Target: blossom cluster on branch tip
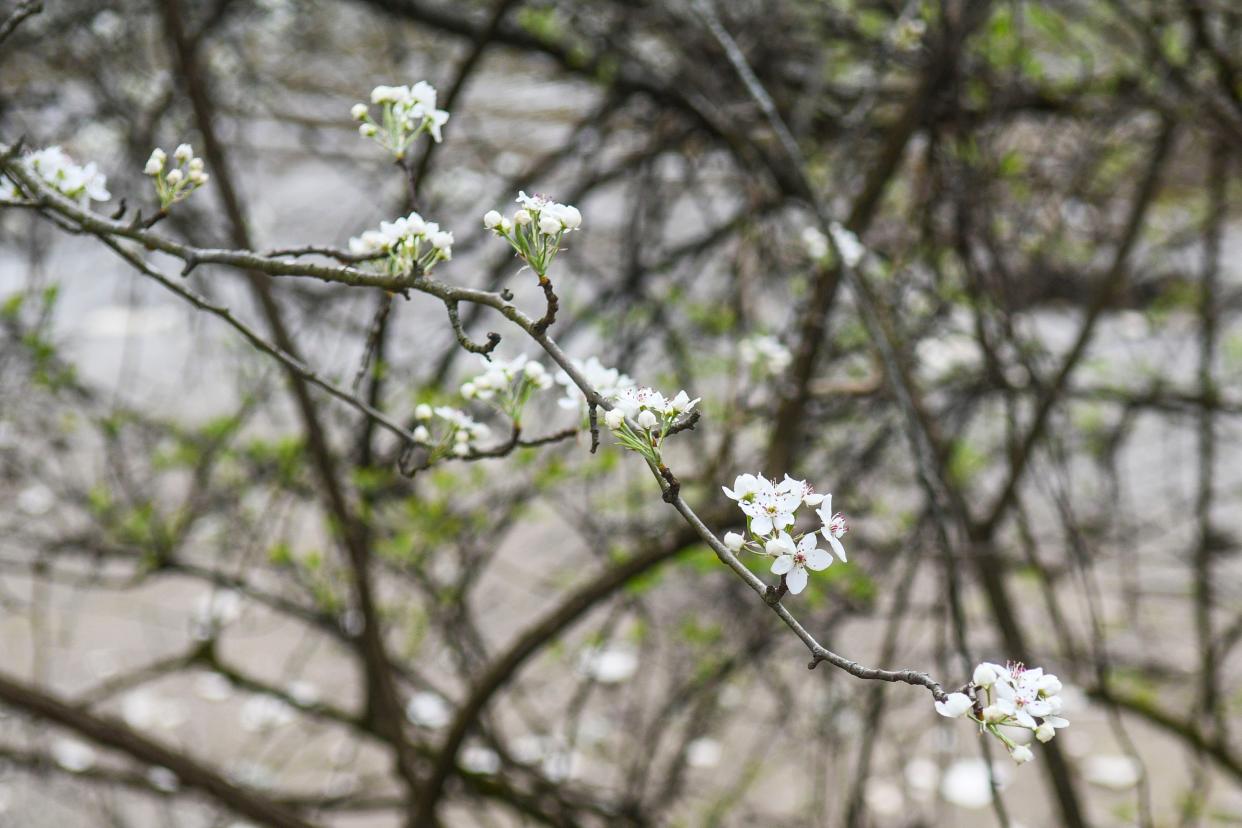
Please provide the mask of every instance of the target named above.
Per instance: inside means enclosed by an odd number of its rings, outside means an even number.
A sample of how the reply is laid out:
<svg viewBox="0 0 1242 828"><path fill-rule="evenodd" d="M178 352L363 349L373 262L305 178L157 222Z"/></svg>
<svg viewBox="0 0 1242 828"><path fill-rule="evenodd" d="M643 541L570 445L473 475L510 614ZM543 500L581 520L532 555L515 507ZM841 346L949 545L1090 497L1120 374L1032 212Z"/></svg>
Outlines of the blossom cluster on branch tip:
<svg viewBox="0 0 1242 828"><path fill-rule="evenodd" d="M423 273L429 273L436 263L451 259L453 239L451 232L441 230L437 223L424 220L416 211L407 216L398 218L391 222L382 222L378 230L365 231L362 235L349 240L349 252L360 256L379 257L386 254L385 267L390 274L395 276L409 274L417 268Z"/></svg>
<svg viewBox="0 0 1242 828"><path fill-rule="evenodd" d="M437 91L423 80L411 86L377 86L371 91L371 104L380 107L380 121L373 120L370 107L364 103L357 103L351 109L351 118L360 122L359 131L362 136L374 139L398 159L403 159L408 147L425 131L438 143L442 140L441 128L449 120L449 113L436 107Z"/></svg>
<svg viewBox="0 0 1242 828"><path fill-rule="evenodd" d="M106 186L106 176L98 171L97 165L92 161L82 166L78 164L58 146L51 146L44 149L26 153L17 162L27 171L61 194L78 202L85 208L91 201L105 202L112 197ZM4 176L0 176L0 198L17 201L21 196L16 184Z"/></svg>
<svg viewBox="0 0 1242 828"><path fill-rule="evenodd" d="M938 713L949 718L967 717L979 724L981 731L988 732L1000 739L1016 763L1022 764L1034 758L1033 752L1025 745L1017 743L1006 735L1000 728L1013 727L1032 731L1036 739L1044 743L1054 738L1057 729L1067 727L1070 722L1060 716L1063 706L1061 697L1062 683L1054 674L1044 673L1043 668L1026 668L1022 663L1011 663L1005 666L985 661L978 665L965 692L952 693L934 703Z"/></svg>
<svg viewBox="0 0 1242 828"><path fill-rule="evenodd" d="M510 219L495 210L488 211L483 218L484 227L509 242L518 255L541 277L545 277L554 257L559 251L564 235L581 227L582 217L580 211L575 207L556 202L541 194L530 196L521 191L516 200L521 206Z"/></svg>
<svg viewBox="0 0 1242 828"><path fill-rule="evenodd" d="M624 390L636 386L635 380L616 369L604 366L594 355L584 362L573 360L572 364L585 380L588 385L593 388L605 399L611 399ZM558 400L558 406L567 409L579 409L585 417L589 403L584 394L565 371L559 371L555 378L556 382L565 388L565 395Z"/></svg>
<svg viewBox="0 0 1242 828"><path fill-rule="evenodd" d="M144 174L152 177L160 203L161 210L165 210L171 205L188 197L193 191L207 183L209 176L205 173L203 160L195 156L191 144L181 143L173 153L174 166L165 173L168 157L164 150L158 147L153 150L143 170Z"/></svg>
<svg viewBox="0 0 1242 828"><path fill-rule="evenodd" d="M739 344L739 354L743 364L758 376L779 376L788 368L792 361L792 353L774 336L757 334L746 338Z"/></svg>
<svg viewBox="0 0 1242 828"><path fill-rule="evenodd" d="M721 486L726 496L736 501L746 517L746 533L729 532L723 538L725 545L733 552L745 551L774 558L771 573L783 576L788 590L794 594L801 593L808 581L808 570L821 571L833 563L832 554L818 547L818 537L822 536L843 563L848 559L840 539L849 531L843 514L832 512L832 496L818 494L805 480L796 480L787 476L779 482L769 480L761 475L743 474L736 477L733 489ZM814 509L821 526L808 532L794 531L797 510L804 505Z"/></svg>
<svg viewBox="0 0 1242 828"><path fill-rule="evenodd" d="M605 423L623 446L639 453L656 465L661 463L659 451L664 439L673 428L692 411L701 398L691 399L683 389L670 399L652 388L629 386L615 391L610 397L613 407L604 415Z"/></svg>
<svg viewBox="0 0 1242 828"><path fill-rule="evenodd" d="M468 456L478 449L477 441L486 439L492 431L486 424L477 422L462 410L448 406L433 406L423 403L415 408L415 418L419 423L413 433L415 442L429 449L428 464L451 455L461 457Z"/></svg>
<svg viewBox="0 0 1242 828"><path fill-rule="evenodd" d="M530 360L524 354L507 361L496 357L480 356L485 371L462 384L460 391L465 399L477 399L492 402L516 424L520 425L522 411L533 392L550 388L554 380L542 364Z"/></svg>

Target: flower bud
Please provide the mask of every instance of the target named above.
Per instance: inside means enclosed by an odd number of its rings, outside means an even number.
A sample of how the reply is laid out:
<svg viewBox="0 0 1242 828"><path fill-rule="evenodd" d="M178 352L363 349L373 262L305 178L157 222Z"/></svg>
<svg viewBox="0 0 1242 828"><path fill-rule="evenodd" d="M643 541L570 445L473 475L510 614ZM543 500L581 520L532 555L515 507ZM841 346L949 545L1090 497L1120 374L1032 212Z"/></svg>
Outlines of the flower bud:
<svg viewBox="0 0 1242 828"><path fill-rule="evenodd" d="M463 397L467 399L473 399L477 392L476 384L472 382L466 382L460 387L460 392Z"/></svg>
<svg viewBox="0 0 1242 828"><path fill-rule="evenodd" d="M542 364L535 362L527 362L523 370L527 377L533 380L537 379L543 376L546 372Z"/></svg>
<svg viewBox="0 0 1242 828"><path fill-rule="evenodd" d="M483 221L485 229L494 229L502 223L503 217L497 210L491 210L484 214Z"/></svg>
<svg viewBox="0 0 1242 828"><path fill-rule="evenodd" d="M539 225L540 231L547 235L556 235L561 231L562 226L559 220L549 216L543 216L540 220Z"/></svg>
<svg viewBox="0 0 1242 828"><path fill-rule="evenodd" d="M643 428L647 430L653 429L658 423L658 419L654 413L649 410L645 409L638 414L637 419L638 424Z"/></svg>
<svg viewBox="0 0 1242 828"><path fill-rule="evenodd" d="M1025 745L1016 745L1011 751L1011 756L1015 763L1020 765L1030 761L1034 758L1033 752Z"/></svg>
<svg viewBox="0 0 1242 828"><path fill-rule="evenodd" d="M430 434L428 430L425 426L420 425L414 430L413 435L414 440L416 443L425 444L430 442Z"/></svg>
<svg viewBox="0 0 1242 828"><path fill-rule="evenodd" d="M606 412L604 416L605 422L608 428L613 431L619 430L624 422L625 416L621 410L615 408Z"/></svg>
<svg viewBox="0 0 1242 828"><path fill-rule="evenodd" d="M189 172L201 172L204 168L204 162L202 158L196 157L191 159L188 165Z"/></svg>
<svg viewBox="0 0 1242 828"><path fill-rule="evenodd" d="M361 121L366 118L368 111L368 107L362 103L357 103L350 109L351 118L355 120Z"/></svg>
<svg viewBox="0 0 1242 828"><path fill-rule="evenodd" d="M156 148L152 152L144 168L144 174L153 176L158 175L162 172L166 159L166 155L162 149Z"/></svg>
<svg viewBox="0 0 1242 828"><path fill-rule="evenodd" d="M431 243L434 248L438 250L444 251L449 249L453 242L453 233L446 231L440 231L433 234L430 238Z"/></svg>
<svg viewBox="0 0 1242 828"><path fill-rule="evenodd" d="M430 420L433 414L431 406L424 403L416 406L415 413L416 420Z"/></svg>
<svg viewBox="0 0 1242 828"><path fill-rule="evenodd" d="M565 227L570 230L576 229L581 226L582 218L581 213L577 208L570 205L566 205L562 208L560 218Z"/></svg>
<svg viewBox="0 0 1242 828"><path fill-rule="evenodd" d="M1055 730L1050 724L1042 723L1035 730L1035 737L1042 743L1046 743L1055 737Z"/></svg>
<svg viewBox="0 0 1242 828"><path fill-rule="evenodd" d="M471 436L466 430L459 430L454 434L454 439L457 444L465 444L469 442Z"/></svg>
<svg viewBox="0 0 1242 828"><path fill-rule="evenodd" d="M995 684L999 677L995 669L989 663L981 663L975 669L973 675L973 683L977 686L983 688L988 688Z"/></svg>
<svg viewBox="0 0 1242 828"><path fill-rule="evenodd" d="M723 540L725 546L729 549L734 552L740 551L744 542L743 536L735 532L729 532L724 535Z"/></svg>
<svg viewBox="0 0 1242 828"><path fill-rule="evenodd" d="M186 163L194 156L192 146L187 143L183 143L178 146L174 152L174 158L179 163Z"/></svg>
<svg viewBox="0 0 1242 828"><path fill-rule="evenodd" d="M1008 718L1008 714L1003 711L996 705L989 705L983 709L983 718L986 723L992 724L996 724L1004 721Z"/></svg>
<svg viewBox="0 0 1242 828"><path fill-rule="evenodd" d="M470 453L470 449L466 442L457 442L453 448L453 453L458 456L462 457L466 456Z"/></svg>
<svg viewBox="0 0 1242 828"><path fill-rule="evenodd" d="M973 708L973 702L970 697L963 693L951 693L946 696L945 700L935 702L935 708L940 715L951 718L960 718Z"/></svg>
<svg viewBox="0 0 1242 828"><path fill-rule="evenodd" d="M183 180L183 174L180 169L173 169L166 175L166 180L169 185L176 186Z"/></svg>
<svg viewBox="0 0 1242 828"><path fill-rule="evenodd" d="M513 220L516 225L528 225L532 219L532 217L529 211L525 209L519 209L514 215Z"/></svg>
<svg viewBox="0 0 1242 828"><path fill-rule="evenodd" d="M372 137L376 135L378 131L377 127L373 124L366 123L359 125L359 132L364 137Z"/></svg>

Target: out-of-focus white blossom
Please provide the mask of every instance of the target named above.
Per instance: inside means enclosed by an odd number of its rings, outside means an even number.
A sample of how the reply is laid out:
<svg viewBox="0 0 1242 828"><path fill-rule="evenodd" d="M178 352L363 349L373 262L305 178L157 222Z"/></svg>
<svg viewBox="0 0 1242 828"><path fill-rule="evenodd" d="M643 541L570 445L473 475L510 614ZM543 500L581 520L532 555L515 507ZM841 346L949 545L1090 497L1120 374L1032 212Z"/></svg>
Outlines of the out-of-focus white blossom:
<svg viewBox="0 0 1242 828"><path fill-rule="evenodd" d="M596 357L592 356L584 362L573 360L573 366L594 389L604 398L611 398L627 388L635 387L635 383L633 379L614 368L604 367ZM570 409L579 408L585 417L587 406L586 397L566 372L559 371L554 380L565 388L565 395L557 401L560 407Z"/></svg>
<svg viewBox="0 0 1242 828"><path fill-rule="evenodd" d="M413 724L430 729L438 729L448 725L452 718L452 709L442 697L434 693L423 691L412 695L406 706L406 716Z"/></svg>
<svg viewBox="0 0 1242 828"><path fill-rule="evenodd" d="M809 226L802 231L801 238L804 247L809 257L815 260L825 259L829 255L830 249L828 239L817 227Z"/></svg>
<svg viewBox="0 0 1242 828"><path fill-rule="evenodd" d="M779 376L788 368L792 361L792 354L778 339L769 335L753 335L743 340L739 346L739 355L743 364L760 376Z"/></svg>
<svg viewBox="0 0 1242 828"><path fill-rule="evenodd" d="M507 361L496 356L479 358L485 372L470 379L461 386L462 397L492 402L513 421L520 423L522 411L534 392L550 388L553 383L551 375L539 362L530 361L524 354Z"/></svg>
<svg viewBox="0 0 1242 828"><path fill-rule="evenodd" d="M830 232L844 263L849 267L856 267L861 261L866 252L866 250L855 233L835 222L830 225Z"/></svg>
<svg viewBox="0 0 1242 828"><path fill-rule="evenodd" d="M50 752L53 759L60 767L72 773L82 773L93 767L96 761L97 754L95 749L83 742L73 739L64 738L53 741Z"/></svg>
<svg viewBox="0 0 1242 828"><path fill-rule="evenodd" d="M579 671L602 684L617 684L625 682L632 678L637 671L638 663L637 655L631 649L620 647L604 647L591 649L583 653L579 663Z"/></svg>
<svg viewBox="0 0 1242 828"><path fill-rule="evenodd" d="M97 165L92 161L80 166L58 146L51 147L27 153L19 158L17 162L29 174L36 177L44 184L85 207L92 201L104 202L112 198L106 186L106 176L98 171ZM11 200L20 199L20 192L14 182L0 175L0 197Z"/></svg>

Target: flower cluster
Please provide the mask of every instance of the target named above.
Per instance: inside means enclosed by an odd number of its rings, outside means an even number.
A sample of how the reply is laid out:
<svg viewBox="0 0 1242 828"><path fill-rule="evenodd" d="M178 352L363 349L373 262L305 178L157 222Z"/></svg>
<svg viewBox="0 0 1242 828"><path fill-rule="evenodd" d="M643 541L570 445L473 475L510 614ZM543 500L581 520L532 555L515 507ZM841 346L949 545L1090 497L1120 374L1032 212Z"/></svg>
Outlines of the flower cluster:
<svg viewBox="0 0 1242 828"><path fill-rule="evenodd" d="M490 429L487 425L477 422L461 410L448 406L433 407L427 404L419 404L415 410L415 417L419 422L413 433L414 440L419 444L428 447L430 454L427 462L430 463L450 455L461 457L469 455L477 449L477 441L485 439L490 435Z"/></svg>
<svg viewBox="0 0 1242 828"><path fill-rule="evenodd" d="M1062 683L1055 675L1047 674L1040 668L1026 668L1022 663L1011 663L1005 666L985 661L977 666L966 692L949 693L943 701L934 702L936 709L943 716L954 718L966 716L1001 740L1016 763L1022 764L1034 758L1030 748L1009 738L1000 728L1015 727L1032 731L1036 739L1045 743L1054 738L1056 730L1070 725L1068 721L1060 716L1063 705L1061 697Z"/></svg>
<svg viewBox="0 0 1242 828"><path fill-rule="evenodd" d="M451 246L454 240L451 232L441 230L437 223L426 221L415 211L406 216L398 218L391 222L381 222L380 229L365 231L361 236L350 238L349 251L356 255L377 258L387 254L386 267L390 275L406 275L418 268L421 273L429 273L437 262L451 259Z"/></svg>
<svg viewBox="0 0 1242 828"><path fill-rule="evenodd" d="M758 376L779 376L788 368L792 361L792 353L776 338L769 335L754 335L742 341L738 347L742 363Z"/></svg>
<svg viewBox="0 0 1242 828"><path fill-rule="evenodd" d="M666 399L661 393L650 388L630 386L621 389L610 395L613 406L605 415L605 422L607 426L624 446L641 454L656 465L661 465L659 450L664 439L675 425L695 407L700 398L691 400L683 389L670 399Z"/></svg>
<svg viewBox="0 0 1242 828"><path fill-rule="evenodd" d="M635 386L635 382L632 378L616 369L604 366L596 357L592 356L585 363L574 359L573 364L590 386L597 390L602 397L611 399L624 390ZM578 409L585 415L587 408L587 401L584 395L566 372L561 371L556 374L556 382L565 388L565 396L558 400L558 406L567 409Z"/></svg>
<svg viewBox="0 0 1242 828"><path fill-rule="evenodd" d="M725 545L734 552L746 551L774 558L770 572L782 576L789 591L798 595L805 587L808 580L807 570L820 571L833 564L832 554L818 547L818 536L822 536L843 563L848 559L840 540L849 529L842 513L832 513L832 495L820 495L805 481L792 479L787 475L780 483L769 480L762 475L742 474L737 477L733 488L722 487L726 495L737 502L746 517L746 533L729 532L723 538ZM821 524L819 528L803 533L794 532L797 510L804 505L814 508Z"/></svg>
<svg viewBox="0 0 1242 828"><path fill-rule="evenodd" d="M166 153L158 147L153 150L144 168L144 174L152 177L154 182L162 210L187 197L196 189L207 183L209 177L204 171L204 161L194 155L193 149L189 143L181 143L172 154L176 165L165 172L168 158Z"/></svg>
<svg viewBox="0 0 1242 828"><path fill-rule="evenodd" d="M553 259L560 249L561 241L564 235L581 227L582 215L576 207L558 203L543 195L528 196L521 191L516 201L522 205L510 219L495 210L488 211L483 218L484 227L509 242L519 256L540 276L546 276Z"/></svg>
<svg viewBox="0 0 1242 828"><path fill-rule="evenodd" d="M546 389L552 385L552 377L541 363L530 361L524 354L507 361L497 358L479 357L486 371L466 382L459 388L463 397L493 402L498 408L512 419L515 424L520 424L522 410L534 391Z"/></svg>
<svg viewBox="0 0 1242 828"><path fill-rule="evenodd" d="M379 106L381 114L378 122L372 119L370 108L366 103L357 103L350 109L353 119L360 122L359 131L363 137L373 138L398 159L402 159L410 145L424 132L428 132L437 144L442 140L441 128L449 118L449 112L437 108L437 92L430 84L421 81L411 86L376 86L371 93L371 104Z"/></svg>
<svg viewBox="0 0 1242 828"><path fill-rule="evenodd" d="M106 176L99 172L94 161L80 166L58 146L50 147L25 154L18 162L29 173L39 178L46 184L67 197L79 202L85 208L91 200L102 202L110 199L111 195L106 186ZM0 175L0 197L15 201L20 195L15 183Z"/></svg>

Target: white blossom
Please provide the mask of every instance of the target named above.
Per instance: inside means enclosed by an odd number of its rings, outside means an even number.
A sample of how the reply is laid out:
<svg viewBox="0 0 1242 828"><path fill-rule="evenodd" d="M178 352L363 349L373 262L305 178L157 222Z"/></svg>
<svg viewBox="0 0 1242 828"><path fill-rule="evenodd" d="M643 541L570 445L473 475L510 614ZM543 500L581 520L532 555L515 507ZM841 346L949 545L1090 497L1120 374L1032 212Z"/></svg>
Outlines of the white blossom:
<svg viewBox="0 0 1242 828"><path fill-rule="evenodd" d="M808 581L807 570L818 571L827 568L832 562L832 555L817 547L814 533L805 534L796 544L787 532L782 532L765 546L766 552L778 555L770 568L773 574L785 576L785 581L790 593L795 594L802 592Z"/></svg>
<svg viewBox="0 0 1242 828"><path fill-rule="evenodd" d="M832 513L832 497L830 493L824 496L823 506L815 511L823 525L821 531L824 537L837 555L844 563L847 559L845 550L840 540L848 531L848 525L844 516L840 513Z"/></svg>
<svg viewBox="0 0 1242 828"><path fill-rule="evenodd" d="M735 552L740 551L744 544L744 540L743 536L735 532L729 532L724 535L723 540L724 545L730 550Z"/></svg>
<svg viewBox="0 0 1242 828"><path fill-rule="evenodd" d="M449 112L437 108L437 94L435 88L423 80L411 86L375 86L370 95L371 104L380 106L381 114L378 121L372 119L369 106L362 103L353 104L350 111L351 118L362 122L359 132L365 137L374 138L398 159L403 158L410 145L426 131L437 144L442 140L442 128L449 119Z"/></svg>
<svg viewBox="0 0 1242 828"><path fill-rule="evenodd" d="M559 250L563 236L579 228L582 222L582 215L576 207L556 202L549 197L541 194L528 196L523 190L515 200L522 205L509 220L495 210L489 210L484 217L484 227L506 240L519 256L541 277L546 276L548 269Z"/></svg>
<svg viewBox="0 0 1242 828"><path fill-rule="evenodd" d="M91 201L107 201L112 197L106 187L106 176L99 172L95 162L79 165L57 145L23 155L19 162L26 171L36 176L53 189L85 206Z"/></svg>
<svg viewBox="0 0 1242 828"><path fill-rule="evenodd" d="M971 719L980 723L985 730L1001 740L1017 765L1035 758L1029 747L1001 729L1020 728L1031 733L1039 742L1047 742L1054 738L1058 729L1068 726L1070 722L1060 716L1063 704L1059 694L1063 687L1061 681L1054 675L1045 673L1041 668L1028 668L1020 663L1003 666L990 662L982 662L974 669L971 685L982 709L978 714L973 712L974 707L959 710L961 703L950 704L954 696L967 694L952 694L943 702L936 702L937 711L944 715L969 715Z"/></svg>
<svg viewBox="0 0 1242 828"><path fill-rule="evenodd" d="M381 222L378 230L365 231L360 236L351 238L348 243L350 252L359 256L375 257L387 254L387 259L384 265L388 272L394 275L405 275L418 268L424 273L429 272L438 262L450 260L452 255L453 233L440 230L438 223L426 221L417 211L390 221Z"/></svg>

